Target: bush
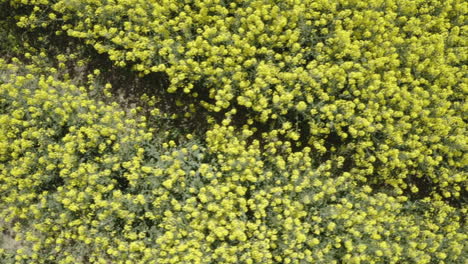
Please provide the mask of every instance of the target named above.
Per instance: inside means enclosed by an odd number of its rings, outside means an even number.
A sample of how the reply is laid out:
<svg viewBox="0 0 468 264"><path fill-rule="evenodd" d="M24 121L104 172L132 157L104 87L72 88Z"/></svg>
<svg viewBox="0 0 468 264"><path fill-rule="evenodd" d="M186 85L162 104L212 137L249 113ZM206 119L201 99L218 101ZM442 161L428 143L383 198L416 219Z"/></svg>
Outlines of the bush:
<svg viewBox="0 0 468 264"><path fill-rule="evenodd" d="M267 1L235 1L228 4L221 1L168 1L163 4L138 1L109 2L105 1L52 1L41 4L32 1L28 4L35 7L31 15L19 17L18 25L25 27L39 27L58 23L62 26L56 33L82 39L101 53L106 53L116 65L128 65L140 73L165 72L170 78L169 93L190 94L213 115L235 109L242 113L244 125L250 118L257 130L264 123L268 124L265 132L284 129L283 136L299 147L310 146L317 161L337 157L345 158L346 169L359 179L375 186L391 186L400 194L420 193L417 197L437 196L458 203L466 193L466 186L461 182L465 175L466 157L463 153L467 148L463 116L467 116L463 100L466 91L466 41L463 18L468 9L464 1L300 1L273 2ZM10 1L13 6L24 6L24 1Z"/></svg>
<svg viewBox="0 0 468 264"><path fill-rule="evenodd" d="M7 22L16 21L18 27L0 31L0 38L9 38L2 45L15 47L22 57L0 61L0 229L13 236L17 245L0 245L0 260L7 263L465 263L466 224L466 102L466 28L464 21L468 4L460 1L231 1L66 1L0 0L12 13L0 14ZM168 77L167 95L164 90L142 96L140 104L145 109L119 105L111 87L122 86L135 101L135 85L156 83L155 76ZM111 76L130 70L139 73L141 78L125 88L127 76ZM99 55L90 52L90 46L123 69L117 71ZM25 38L24 48L15 41ZM155 89L163 89L165 85L154 84Z"/></svg>
<svg viewBox="0 0 468 264"><path fill-rule="evenodd" d="M370 262L379 263L433 263L437 261L452 263L462 259L466 230L459 213L466 213L439 202L427 200L412 203L404 196L393 197L375 192L368 186L358 186L351 173L332 174L337 164L329 161L314 167L310 147L294 153L289 142L271 141L263 152L258 140L252 140L252 131L245 127L241 132L228 124L215 126L207 132L206 146L187 134L187 140L178 145L173 141L163 142L165 132L149 128L144 120L123 111L116 104L108 105L90 98L84 87L78 87L71 82L60 80L60 75L45 75L35 65L7 64L2 60L0 85L1 105L1 192L0 205L4 228L11 228L20 244L16 250L3 251L3 260L19 263L251 263L332 263L340 259L348 263Z"/></svg>

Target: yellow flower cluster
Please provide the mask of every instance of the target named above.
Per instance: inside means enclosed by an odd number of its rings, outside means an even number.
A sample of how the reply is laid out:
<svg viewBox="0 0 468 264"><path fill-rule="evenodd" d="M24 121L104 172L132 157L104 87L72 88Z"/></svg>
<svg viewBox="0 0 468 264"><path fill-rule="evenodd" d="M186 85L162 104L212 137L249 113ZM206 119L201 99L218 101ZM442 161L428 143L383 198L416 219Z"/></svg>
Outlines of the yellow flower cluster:
<svg viewBox="0 0 468 264"><path fill-rule="evenodd" d="M466 26L463 19L468 11L467 3L461 0L424 2L405 1L344 1L287 1L276 3L260 0L246 2L238 1L227 3L220 1L148 1L132 0L118 1L76 0L39 1L11 0L13 6L34 5L31 15L19 18L19 26L46 26L57 21L61 26L60 32L83 39L100 53L106 53L115 64L123 66L128 64L141 73L166 72L170 80L169 92L187 93L194 97L203 96L199 103L210 112L246 109L244 114L259 122L280 123L274 128L279 130L281 123L274 120L301 120L300 128L291 129L284 135L300 146L308 145L315 150L317 159L326 159L329 152L346 157L346 162L357 179L367 180L371 183L391 185L399 193L422 190L427 182L431 186L423 195L432 194L445 199L460 199L461 193L466 191L460 180L467 175L461 171L467 165L463 115L467 113L463 100L466 95L466 35Z"/></svg>
<svg viewBox="0 0 468 264"><path fill-rule="evenodd" d="M107 104L94 97L101 92L110 97L111 84L99 85L100 68L91 72L86 81L71 78L65 68L76 61L74 56L62 54L50 59L46 51L24 55L25 61L14 58L0 61L0 232L6 229L19 243L15 249L0 244L0 263L322 263L465 263L468 234L466 223L467 160L466 111L466 16L468 4L461 0L444 1L348 0L263 1L177 0L150 1L140 0L0 0L0 6L6 5L22 14L30 10L30 14L16 16L18 26L33 30L57 30L55 34L81 39L100 53L105 53L118 67L129 65L142 75L158 72L165 72L171 81L168 90L178 98L191 98L190 110L203 106L208 116L205 138L173 138L171 133L155 126L165 113L156 108L149 110L151 119L139 115L137 110L124 111L117 103ZM153 107L155 99L145 96L143 100Z"/></svg>
<svg viewBox="0 0 468 264"><path fill-rule="evenodd" d="M206 145L197 144L189 134L184 144L178 144L173 141L157 141L138 117L120 110L117 104L108 105L90 98L86 90L60 78L45 75L49 69L0 61L0 143L2 147L0 173L0 209L1 228L10 228L21 245L16 249L0 249L0 260L5 263L257 263L337 263L339 259L345 263L453 263L462 261L467 234L462 217L468 210L454 208L441 201L423 200L414 203L403 196L393 196L373 191L369 185L359 186L350 172L335 174L343 156L316 165L310 146L294 152L291 141L281 141L270 134L264 146L254 137L254 132L247 126L240 130L225 121L223 125L215 125L206 134ZM155 130L156 137L163 137L164 133ZM233 118L235 110L227 114Z"/></svg>
<svg viewBox="0 0 468 264"><path fill-rule="evenodd" d="M94 262L103 257L96 252L92 257L76 253L75 243L82 243L83 248L91 244L103 246L112 241L112 235L101 236L97 233L110 231L114 224L123 224L127 226L135 220L136 213L129 210L132 205L146 205L146 197L141 194L128 192L148 175L161 174L160 170L156 170L142 164L146 151L141 147L153 139L153 133L141 129L143 122L118 109L117 104L108 105L89 98L87 91L91 87L79 87L70 81L64 81L50 74L53 68L42 68L43 65L22 65L15 57L10 64L0 60L0 160L0 190L2 194L0 201L2 223L12 224L17 240L23 241L25 248L18 248L13 260L18 262L42 263L47 260L59 263ZM124 236L134 236L129 232ZM136 248L131 243L129 248ZM124 195L121 190L126 190Z"/></svg>

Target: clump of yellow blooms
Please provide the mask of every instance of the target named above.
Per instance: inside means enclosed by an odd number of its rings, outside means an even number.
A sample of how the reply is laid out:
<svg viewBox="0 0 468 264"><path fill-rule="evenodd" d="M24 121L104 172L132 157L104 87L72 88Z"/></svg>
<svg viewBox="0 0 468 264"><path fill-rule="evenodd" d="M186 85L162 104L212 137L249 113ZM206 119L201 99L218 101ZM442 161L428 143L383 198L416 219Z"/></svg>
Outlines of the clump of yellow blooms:
<svg viewBox="0 0 468 264"><path fill-rule="evenodd" d="M164 71L170 81L168 92L196 99L209 115L204 139L190 135L175 139L152 122L167 114L156 108L150 109L151 119L140 115L137 110L124 111L117 103L105 103L94 95L101 92L111 98L111 84L101 85L95 79L101 72L97 68L84 83L64 74L68 58L66 54L57 55L57 67L50 66L46 51L24 55L25 59L0 60L0 231L8 231L19 244L14 248L3 245L0 238L0 263L317 263L465 263L467 234L466 177L468 139L466 135L467 54L466 17L468 4L463 1L330 0L274 1L169 0L157 1L129 0L0 0L0 5L22 11L15 17L18 26L30 30L55 30L55 34L81 39L100 53L105 53L117 66L130 67L143 75ZM145 96L143 100L153 107L155 99Z"/></svg>
<svg viewBox="0 0 468 264"><path fill-rule="evenodd" d="M143 1L137 0L113 1L85 0L61 1L11 0L11 7L32 6L32 14L18 17L18 25L22 27L45 27L54 23L61 26L56 33L82 39L101 53L106 53L116 65L132 65L133 69L144 74L155 72L166 72L170 80L169 92L187 94L196 97L207 95L198 102L212 113L241 109L256 122L278 124L273 127L279 129L283 119L301 120L301 127L284 134L301 146L310 145L318 159L327 159L330 152L344 157L356 179L367 180L371 184L391 185L398 193L416 191L435 194L445 199L459 199L466 190L461 180L467 176L462 171L466 164L467 139L463 129L466 110L463 100L466 95L466 26L464 22L468 7L466 1L429 1L363 0L283 1L279 3L261 0L224 2L219 0L173 1Z"/></svg>
<svg viewBox="0 0 468 264"><path fill-rule="evenodd" d="M16 58L13 63L0 62L0 137L2 145L0 175L0 216L3 228L10 227L21 246L15 249L0 249L0 259L7 263L198 263L333 263L341 260L347 263L453 263L462 260L467 233L461 217L467 209L456 209L440 201L423 200L415 202L409 201L406 196L393 196L373 191L369 185L359 186L350 172L336 173L340 158L317 164L312 157L312 148L306 146L300 151L293 151L291 141L281 141L269 135L263 147L253 136L253 131L246 127L240 130L226 122L222 125L215 125L206 133L206 144L196 144L191 135L182 145L171 141L156 143L154 136L163 136L162 131L148 131L145 121L121 110L117 104L107 105L89 97L87 90L57 76L45 75L47 71L34 65L21 65Z"/></svg>

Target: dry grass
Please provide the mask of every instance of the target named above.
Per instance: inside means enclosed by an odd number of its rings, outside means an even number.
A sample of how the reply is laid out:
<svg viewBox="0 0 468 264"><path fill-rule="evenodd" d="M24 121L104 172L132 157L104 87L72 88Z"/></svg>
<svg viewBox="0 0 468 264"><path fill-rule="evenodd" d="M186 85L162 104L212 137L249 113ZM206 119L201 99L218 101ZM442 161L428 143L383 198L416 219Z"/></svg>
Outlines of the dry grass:
<svg viewBox="0 0 468 264"><path fill-rule="evenodd" d="M15 240L15 236L14 232L11 227L6 224L3 220L0 220L0 250L2 249L7 252L13 252L15 251L21 247L21 243L19 241Z"/></svg>

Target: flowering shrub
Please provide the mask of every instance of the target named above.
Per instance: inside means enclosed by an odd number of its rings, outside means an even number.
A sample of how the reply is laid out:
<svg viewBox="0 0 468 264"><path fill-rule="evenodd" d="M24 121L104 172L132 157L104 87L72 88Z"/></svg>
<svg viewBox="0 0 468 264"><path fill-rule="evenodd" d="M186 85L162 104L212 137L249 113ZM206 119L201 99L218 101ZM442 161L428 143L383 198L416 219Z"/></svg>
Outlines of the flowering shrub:
<svg viewBox="0 0 468 264"><path fill-rule="evenodd" d="M238 110L256 122L272 124L272 130L283 129L285 121L293 122L283 135L299 145L312 147L316 159L327 160L330 154L343 157L347 168L356 178L377 186L388 185L401 194L422 191L422 197L432 194L448 199L460 200L467 188L462 182L466 175L462 170L466 165L466 136L463 128L466 109L463 99L466 95L466 27L464 20L468 7L466 1L279 1L179 1L20 1L12 0L11 6L31 6L32 14L18 17L18 25L24 27L45 27L54 23L61 25L57 33L80 38L121 66L129 64L140 73L166 72L170 80L169 92L189 94L200 99L198 103L212 113Z"/></svg>
<svg viewBox="0 0 468 264"><path fill-rule="evenodd" d="M332 263L341 260L347 263L401 263L453 263L461 259L467 237L461 215L467 211L453 208L440 201L423 200L411 203L405 196L391 196L373 191L368 185L358 186L351 173L331 174L339 161L330 160L316 166L311 156L312 148L306 147L301 151L292 151L290 142L272 141L267 143L263 151L259 141L252 138L253 131L246 127L240 131L226 122L222 125L215 125L207 133L206 144L201 144L189 134L183 143L161 141L162 131L149 128L144 120L120 110L116 104L108 105L90 98L84 86L79 87L55 74L34 65L21 66L14 58L13 63L0 62L0 128L1 138L0 216L3 228L10 227L21 246L14 250L0 250L2 261L16 263L312 263Z"/></svg>
<svg viewBox="0 0 468 264"><path fill-rule="evenodd" d="M188 112L170 114L154 107L156 98L143 97L148 102L147 117L109 101L111 84L99 84L100 69L96 69L84 82L67 73L67 67L81 66L94 59L75 60L78 55L54 54L56 62L49 60L50 50L26 45L31 53L20 54L26 59L0 60L0 230L12 235L18 244L13 247L0 244L0 262L13 263L465 263L467 167L466 106L466 16L468 4L462 0L442 1L343 0L299 1L199 1L0 0L0 6L13 10L11 14L0 12L33 38L40 32L36 46L50 33L81 41L109 57L117 66L130 68L143 76L157 72L166 74L170 82L167 91L180 99L190 97L195 104L186 105L178 99L175 107ZM209 127L182 137L160 125L167 116L187 118L204 107ZM11 48L19 38L14 31L0 30L2 43ZM105 103L98 94L108 97Z"/></svg>

